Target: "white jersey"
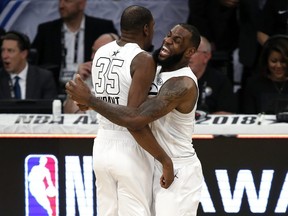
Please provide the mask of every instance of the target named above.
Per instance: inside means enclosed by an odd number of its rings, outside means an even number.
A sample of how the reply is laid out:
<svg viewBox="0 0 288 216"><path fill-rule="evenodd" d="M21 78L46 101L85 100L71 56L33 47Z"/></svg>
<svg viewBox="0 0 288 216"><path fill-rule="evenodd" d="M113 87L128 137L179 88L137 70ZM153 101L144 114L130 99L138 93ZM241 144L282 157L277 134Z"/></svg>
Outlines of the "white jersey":
<svg viewBox="0 0 288 216"><path fill-rule="evenodd" d="M93 167L96 179L97 201L97 215L105 216L128 215L151 216L152 190L154 163L154 159L151 155L138 145L134 138L126 128L114 124L104 117L98 114L99 126L93 147ZM129 91L132 80L130 72L131 63L136 55L143 51L136 43L129 43L121 47L114 41L100 48L96 53L93 60L92 71L93 86L97 97L105 101L112 103L126 106L127 104Z"/></svg>
<svg viewBox="0 0 288 216"><path fill-rule="evenodd" d="M127 105L128 94L132 79L130 72L130 68L131 62L137 54L144 51L135 43L128 43L121 47L114 41L103 46L98 50L101 52L96 52L95 56L94 56L92 68L93 86L96 96L96 97L108 102L121 105ZM107 119L99 114L98 115L99 125L99 129L127 131L127 129L123 127L117 125L111 122Z"/></svg>
<svg viewBox="0 0 288 216"><path fill-rule="evenodd" d="M175 109L166 115L155 121L150 124L151 128L154 135L158 142L167 153L170 157L174 158L187 157L194 155L195 151L192 144L192 135L194 131L195 117L195 113L197 104L197 100L193 109L190 113L185 114L181 113ZM152 89L150 95L156 94L156 92L159 92L162 85L169 79L173 77L187 76L191 78L196 84L198 86L196 77L193 73L189 67L182 68L178 70L169 72L161 72L160 74L161 67L158 66Z"/></svg>

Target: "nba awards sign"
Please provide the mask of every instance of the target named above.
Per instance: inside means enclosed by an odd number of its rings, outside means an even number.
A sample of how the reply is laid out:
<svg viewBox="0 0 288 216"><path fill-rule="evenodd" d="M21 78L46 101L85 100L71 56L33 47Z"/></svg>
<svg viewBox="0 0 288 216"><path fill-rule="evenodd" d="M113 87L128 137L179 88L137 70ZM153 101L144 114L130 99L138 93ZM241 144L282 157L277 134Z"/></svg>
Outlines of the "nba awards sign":
<svg viewBox="0 0 288 216"><path fill-rule="evenodd" d="M268 202L272 199L277 201L273 207L273 213L287 213L288 199L287 200L288 190L288 172L282 181L279 194L270 193L275 189L275 185L274 179L277 174L275 170L271 169L263 170L258 174L254 173L250 170L246 169L242 169L238 171L235 183L232 183L233 176L229 174L229 170L225 169L216 169L215 174L217 181L212 185L208 185L204 182L200 206L204 213L220 213L217 209L217 201L213 200L210 190L216 187L221 196L221 202L225 213L240 213L245 195L249 204L249 212L256 213L265 215L268 207ZM52 155L28 155L25 160L25 194L26 216L37 216L41 215L54 216L59 216L59 196L58 167L59 165L56 157ZM92 156L84 156L82 162L78 156L65 156L65 187L64 184L66 197L66 215L72 216L76 215L89 216L97 215L94 211L96 203L96 199L92 166ZM255 180L260 178L260 182Z"/></svg>
<svg viewBox="0 0 288 216"><path fill-rule="evenodd" d="M40 115L22 114L6 115L0 117L0 152L3 152L0 158L0 168L5 174L0 179L1 193L6 195L0 202L0 215L51 216L97 216L97 204L95 181L93 170L92 155L93 141L97 134L98 124L87 115L63 115L59 122L54 122L51 115ZM287 163L288 124L275 122L275 116L265 116L261 118L255 115L235 115L227 116L215 115L202 118L196 122L193 144L201 161L205 180L197 216L214 215L288 215L288 168Z"/></svg>

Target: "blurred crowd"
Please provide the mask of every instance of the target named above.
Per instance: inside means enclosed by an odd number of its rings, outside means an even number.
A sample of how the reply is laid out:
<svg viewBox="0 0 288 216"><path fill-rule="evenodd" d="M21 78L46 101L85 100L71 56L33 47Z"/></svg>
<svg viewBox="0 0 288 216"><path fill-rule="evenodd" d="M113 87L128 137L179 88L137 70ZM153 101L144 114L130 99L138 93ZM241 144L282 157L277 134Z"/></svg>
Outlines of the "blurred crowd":
<svg viewBox="0 0 288 216"><path fill-rule="evenodd" d="M281 111L288 111L288 0L188 0L189 14L186 22L197 27L202 36L200 45L197 52L191 57L189 65L198 79L199 87L199 96L197 109L210 114L256 114L260 113L275 114ZM79 73L82 78L91 84L91 61L96 50L101 46L118 38L118 33L112 20L88 16L85 12L87 0L59 0L58 7L60 18L39 24L36 36L32 42L25 34L13 29L0 29L1 41L0 84L0 100L53 99L61 99L64 105L64 113L78 113L79 109L66 96L64 87L65 83ZM280 101L284 106L280 107Z"/></svg>
<svg viewBox="0 0 288 216"><path fill-rule="evenodd" d="M273 114L284 110L288 111L288 73L287 69L288 61L288 0L189 0L189 16L187 20L188 23L196 26L205 39L206 46L205 53L202 52L201 60L197 59L192 59L192 71L195 64L199 64L202 60L202 68L206 67L208 59L210 65L204 71L199 80L200 90L200 98L198 109L203 110L209 113L238 113L253 114L262 113ZM216 71L211 73L211 67L223 74L217 75ZM287 104L279 108L280 102L282 105L284 100ZM231 95L231 85L233 93ZM209 48L206 47L210 42Z"/></svg>

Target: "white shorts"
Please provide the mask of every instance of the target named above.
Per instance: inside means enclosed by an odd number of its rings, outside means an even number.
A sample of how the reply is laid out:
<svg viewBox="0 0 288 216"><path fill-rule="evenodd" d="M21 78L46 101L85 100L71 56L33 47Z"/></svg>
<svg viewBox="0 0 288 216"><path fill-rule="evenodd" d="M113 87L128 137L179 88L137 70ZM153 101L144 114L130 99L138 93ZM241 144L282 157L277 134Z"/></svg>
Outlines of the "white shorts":
<svg viewBox="0 0 288 216"><path fill-rule="evenodd" d="M93 166L96 179L97 201L97 216L151 216L152 191L154 161L153 157L140 147L129 132L125 131L102 130L102 129L98 131L97 136L94 141L93 152Z"/></svg>
<svg viewBox="0 0 288 216"><path fill-rule="evenodd" d="M154 210L152 215L161 216L196 216L198 207L200 200L201 196L201 192L203 181L202 167L200 162L196 154L194 156L187 158L172 159L173 161L175 176L174 181L168 189L165 189L160 186L160 178L162 174L162 165L156 161L155 166L154 176L153 191L153 206Z"/></svg>

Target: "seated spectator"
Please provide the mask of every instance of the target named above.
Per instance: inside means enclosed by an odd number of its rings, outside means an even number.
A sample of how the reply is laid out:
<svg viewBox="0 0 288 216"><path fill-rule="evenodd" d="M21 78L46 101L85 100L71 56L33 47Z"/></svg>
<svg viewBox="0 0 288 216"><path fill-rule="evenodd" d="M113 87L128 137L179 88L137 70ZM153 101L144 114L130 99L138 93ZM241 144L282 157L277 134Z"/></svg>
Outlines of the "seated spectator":
<svg viewBox="0 0 288 216"><path fill-rule="evenodd" d="M27 60L29 54L30 44L29 37L19 32L14 31L10 31L5 34L1 39L2 44L1 49L1 58L3 63L3 67L0 71L0 99L53 99L57 97L57 90L55 82L52 73L49 71L33 65L29 64Z"/></svg>
<svg viewBox="0 0 288 216"><path fill-rule="evenodd" d="M229 114L237 112L237 101L236 97L233 92L233 88L231 83L229 79L226 75L219 71L213 68L209 65L209 61L212 57L211 50L211 45L209 41L205 37L201 36L201 41L197 51L195 54L191 56L189 64L190 67L196 76L198 80L199 91L199 95L197 107L197 110L201 110L211 114Z"/></svg>
<svg viewBox="0 0 288 216"><path fill-rule="evenodd" d="M55 20L40 24L37 30L36 36L33 42L32 47L36 49L38 53L38 65L51 69L54 73L54 77L58 86L59 94L65 94L65 90L64 86L67 81L71 79L77 70L79 64L90 60L91 52L91 46L98 37L104 33L108 33L112 32L117 34L117 32L112 21L93 17L84 14L84 12L87 0L59 0L59 8L60 18Z"/></svg>
<svg viewBox="0 0 288 216"><path fill-rule="evenodd" d="M257 37L258 41L262 46L270 36L280 34L288 34L287 22L288 18L288 5L287 0L266 0L266 2L264 5L263 9L260 14L258 28Z"/></svg>
<svg viewBox="0 0 288 216"><path fill-rule="evenodd" d="M245 113L250 114L257 114L263 112L267 114L275 114L277 106L277 101L283 99L288 99L288 35L274 35L269 38L264 44L261 53L259 61L259 68L257 74L251 77L247 80L247 84L245 90L244 101L243 108Z"/></svg>
<svg viewBox="0 0 288 216"><path fill-rule="evenodd" d="M91 61L85 62L79 65L77 73L78 73L85 82L89 85L92 90L93 86L92 83L91 68L92 62L94 55L99 48L104 45L108 43L118 39L117 35L113 33L106 33L102 35L97 39L96 39L92 47ZM68 96L64 102L64 113L85 113L85 111L81 111L78 106L73 102ZM93 111L92 109L91 112Z"/></svg>

